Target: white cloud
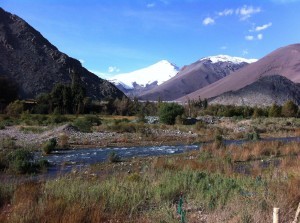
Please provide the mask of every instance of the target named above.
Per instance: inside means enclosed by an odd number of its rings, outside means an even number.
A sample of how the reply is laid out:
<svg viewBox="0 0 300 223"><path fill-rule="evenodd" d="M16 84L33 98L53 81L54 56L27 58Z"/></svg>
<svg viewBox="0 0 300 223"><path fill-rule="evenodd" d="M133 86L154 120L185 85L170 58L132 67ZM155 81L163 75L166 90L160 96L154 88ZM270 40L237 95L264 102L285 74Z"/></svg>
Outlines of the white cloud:
<svg viewBox="0 0 300 223"><path fill-rule="evenodd" d="M258 40L262 40L263 38L263 34L258 34L257 37Z"/></svg>
<svg viewBox="0 0 300 223"><path fill-rule="evenodd" d="M231 15L235 12L234 11L233 9L226 9L222 11L217 13L219 16L226 16Z"/></svg>
<svg viewBox="0 0 300 223"><path fill-rule="evenodd" d="M239 15L241 20L245 20L249 18L254 14L261 12L261 8L259 7L254 8L253 6L249 6L245 5L241 8L236 9L236 14Z"/></svg>
<svg viewBox="0 0 300 223"><path fill-rule="evenodd" d="M244 55L245 55L249 54L248 49L244 49L242 53Z"/></svg>
<svg viewBox="0 0 300 223"><path fill-rule="evenodd" d="M119 72L120 70L120 69L114 66L110 66L108 69L109 74L110 73Z"/></svg>
<svg viewBox="0 0 300 223"><path fill-rule="evenodd" d="M111 74L100 72L102 71L94 70L88 70L93 73L99 77L103 79L107 79L111 78Z"/></svg>
<svg viewBox="0 0 300 223"><path fill-rule="evenodd" d="M220 48L221 50L225 50L229 47L225 46L221 46Z"/></svg>
<svg viewBox="0 0 300 223"><path fill-rule="evenodd" d="M148 3L146 6L147 8L151 8L155 7L155 3L153 1L152 3Z"/></svg>
<svg viewBox="0 0 300 223"><path fill-rule="evenodd" d="M85 62L85 60L81 59L78 60L82 63L80 64L84 64Z"/></svg>
<svg viewBox="0 0 300 223"><path fill-rule="evenodd" d="M213 18L209 17L208 17L204 19L202 23L204 24L202 25L208 26L206 25L211 25L215 23L215 20Z"/></svg>
<svg viewBox="0 0 300 223"><path fill-rule="evenodd" d="M258 32L266 29L270 27L271 25L272 27L272 23L271 22L269 23L261 26L257 26L255 29L256 32Z"/></svg>
<svg viewBox="0 0 300 223"><path fill-rule="evenodd" d="M250 35L246 36L245 35L245 39L249 41L250 41L254 40L254 36Z"/></svg>

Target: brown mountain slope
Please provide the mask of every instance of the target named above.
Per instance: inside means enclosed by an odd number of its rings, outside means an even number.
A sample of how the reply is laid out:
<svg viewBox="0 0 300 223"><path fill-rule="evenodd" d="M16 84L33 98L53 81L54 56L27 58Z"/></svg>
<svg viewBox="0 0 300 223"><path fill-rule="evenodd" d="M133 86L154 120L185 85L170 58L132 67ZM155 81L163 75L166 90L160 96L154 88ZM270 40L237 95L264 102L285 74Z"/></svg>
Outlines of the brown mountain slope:
<svg viewBox="0 0 300 223"><path fill-rule="evenodd" d="M266 76L261 78L257 81L243 88L236 91L227 92L221 95L214 98L210 99L209 104L217 104L247 106L269 106L273 104L282 105L287 101L290 100L294 101L296 104L300 105L300 83L295 83L288 79L282 76L278 75L271 76Z"/></svg>
<svg viewBox="0 0 300 223"><path fill-rule="evenodd" d="M72 75L71 69L78 75L81 84L86 90L88 96L94 99L100 99L122 97L123 93L107 81L102 79L85 69L78 60L72 58L61 52L46 39L37 31L22 19L15 15L9 13L0 8L0 77L5 77L18 86L18 95L20 99L33 98L41 93L50 92L53 87L56 83L63 83L67 84L71 83Z"/></svg>
<svg viewBox="0 0 300 223"><path fill-rule="evenodd" d="M171 101L200 89L228 75L232 72L241 68L248 64L244 62L238 63L228 62L230 61L213 63L208 57L207 59L203 59L182 68L177 75L160 85L140 95L138 99L145 100L151 100L155 101L159 98L166 101Z"/></svg>
<svg viewBox="0 0 300 223"><path fill-rule="evenodd" d="M284 47L280 48L276 50L264 57L258 61L247 66L216 82L203 88L177 100L181 101L185 101L188 99L196 99L200 96L202 98L211 98L222 94L229 91L235 91L240 89L256 81L260 78L265 76L269 76L275 74L279 74L289 79L294 82L299 83L300 81L300 44L294 44Z"/></svg>

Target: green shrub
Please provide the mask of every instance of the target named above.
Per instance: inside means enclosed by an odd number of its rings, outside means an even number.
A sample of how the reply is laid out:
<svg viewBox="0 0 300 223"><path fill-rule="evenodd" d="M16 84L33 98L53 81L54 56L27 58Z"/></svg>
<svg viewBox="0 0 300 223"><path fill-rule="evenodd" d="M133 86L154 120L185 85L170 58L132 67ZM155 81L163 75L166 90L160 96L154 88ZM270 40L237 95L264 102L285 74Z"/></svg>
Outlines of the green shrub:
<svg viewBox="0 0 300 223"><path fill-rule="evenodd" d="M260 136L258 132L256 130L255 132L249 133L248 132L247 139L250 140L256 141L260 139Z"/></svg>
<svg viewBox="0 0 300 223"><path fill-rule="evenodd" d="M224 146L223 137L222 135L218 134L215 136L214 143L215 143L217 147L221 147Z"/></svg>
<svg viewBox="0 0 300 223"><path fill-rule="evenodd" d="M17 100L11 103L6 107L6 111L8 115L13 116L17 116L21 114L24 110L24 105L23 101Z"/></svg>
<svg viewBox="0 0 300 223"><path fill-rule="evenodd" d="M57 144L57 142L55 138L52 138L43 145L42 149L45 155L46 154L50 154L55 148Z"/></svg>
<svg viewBox="0 0 300 223"><path fill-rule="evenodd" d="M73 123L75 127L76 127L82 132L91 132L91 127L92 129L93 123L90 121L85 119L79 118L77 118Z"/></svg>
<svg viewBox="0 0 300 223"><path fill-rule="evenodd" d="M34 158L32 153L24 149L19 149L10 153L8 157L9 165L9 170L15 173L19 174L30 173L34 172L35 166L33 161L33 157Z"/></svg>
<svg viewBox="0 0 300 223"><path fill-rule="evenodd" d="M47 160L43 160L35 161L34 159L34 155L30 151L23 149L17 149L10 153L2 160L2 164L4 164L5 168L1 170L7 169L12 173L20 174L24 174L37 173L46 168L50 165L49 164Z"/></svg>
<svg viewBox="0 0 300 223"><path fill-rule="evenodd" d="M65 123L69 121L69 120L66 116L58 114L53 114L55 115L51 115L50 120L49 120L51 124L56 124Z"/></svg>
<svg viewBox="0 0 300 223"><path fill-rule="evenodd" d="M180 105L175 103L162 103L159 108L159 118L162 123L166 124L171 125L175 124L175 120L177 116L181 116L184 112L184 110L183 106Z"/></svg>
<svg viewBox="0 0 300 223"><path fill-rule="evenodd" d="M12 150L17 148L15 141L12 139L7 137L5 138L1 138L0 141L0 149L5 149Z"/></svg>
<svg viewBox="0 0 300 223"><path fill-rule="evenodd" d="M95 115L87 115L83 117L85 118L83 119L87 122L93 123L91 124L93 125L97 125L97 126L102 124L101 119Z"/></svg>
<svg viewBox="0 0 300 223"><path fill-rule="evenodd" d="M282 116L287 117L295 117L297 116L298 108L298 106L292 101L290 100L286 102L282 107Z"/></svg>
<svg viewBox="0 0 300 223"><path fill-rule="evenodd" d="M118 162L122 161L121 160L120 156L114 151L112 151L108 154L108 158L109 162L113 163Z"/></svg>

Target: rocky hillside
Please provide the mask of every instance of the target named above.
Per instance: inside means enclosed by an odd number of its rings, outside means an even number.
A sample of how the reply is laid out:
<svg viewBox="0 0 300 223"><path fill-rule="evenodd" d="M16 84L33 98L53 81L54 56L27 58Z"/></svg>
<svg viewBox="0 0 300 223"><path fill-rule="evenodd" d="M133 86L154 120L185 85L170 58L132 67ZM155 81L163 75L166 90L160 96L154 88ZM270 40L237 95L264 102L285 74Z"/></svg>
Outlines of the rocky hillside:
<svg viewBox="0 0 300 223"><path fill-rule="evenodd" d="M285 77L278 75L269 76L263 77L257 81L239 90L235 91L228 92L216 97L211 99L209 103L212 104L236 105L257 106L269 106L274 103L279 105L283 105L286 101L291 100L300 106L300 84L295 83Z"/></svg>
<svg viewBox="0 0 300 223"><path fill-rule="evenodd" d="M183 67L176 76L162 84L142 94L139 98L143 100L158 100L158 98L168 101L174 100L180 97L183 97L214 82L227 76L232 72L237 70L243 67L249 63L254 61L242 58L232 57L224 55L218 55L220 56L207 57L189 65Z"/></svg>
<svg viewBox="0 0 300 223"><path fill-rule="evenodd" d="M56 83L63 83L67 84L71 83L73 75L72 70L79 78L80 84L85 88L88 96L94 99L100 99L122 97L123 93L113 85L85 69L78 60L72 58L61 52L46 39L36 30L23 20L17 16L9 13L0 8L0 76L7 79L18 87L18 95L20 99L35 98L39 93L50 92Z"/></svg>
<svg viewBox="0 0 300 223"><path fill-rule="evenodd" d="M278 49L274 51L262 58L258 61L247 66L239 70L234 72L230 75L215 82L210 85L188 95L188 98L193 99L197 99L198 97L205 98L210 98L215 97L229 91L236 91L259 80L262 77L278 74L283 76L287 78L296 83L300 83L300 44L292 44ZM182 101L186 101L186 97L182 97L176 100Z"/></svg>

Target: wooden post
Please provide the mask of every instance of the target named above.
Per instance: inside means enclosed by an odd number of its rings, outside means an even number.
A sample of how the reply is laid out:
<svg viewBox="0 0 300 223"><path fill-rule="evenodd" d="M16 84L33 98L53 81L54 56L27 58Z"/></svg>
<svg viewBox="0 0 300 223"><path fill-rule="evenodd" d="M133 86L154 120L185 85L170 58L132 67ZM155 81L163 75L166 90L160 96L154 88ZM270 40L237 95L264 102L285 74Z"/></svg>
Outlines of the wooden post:
<svg viewBox="0 0 300 223"><path fill-rule="evenodd" d="M297 223L298 218L300 213L300 203L299 203L295 216L294 221L291 223Z"/></svg>
<svg viewBox="0 0 300 223"><path fill-rule="evenodd" d="M279 223L279 208L273 208L273 223Z"/></svg>

